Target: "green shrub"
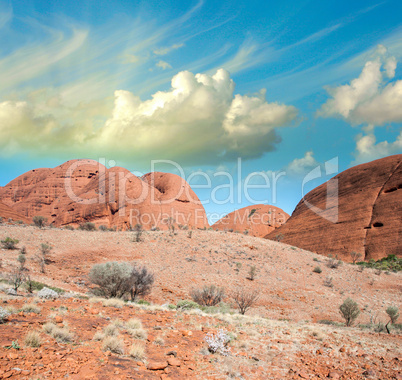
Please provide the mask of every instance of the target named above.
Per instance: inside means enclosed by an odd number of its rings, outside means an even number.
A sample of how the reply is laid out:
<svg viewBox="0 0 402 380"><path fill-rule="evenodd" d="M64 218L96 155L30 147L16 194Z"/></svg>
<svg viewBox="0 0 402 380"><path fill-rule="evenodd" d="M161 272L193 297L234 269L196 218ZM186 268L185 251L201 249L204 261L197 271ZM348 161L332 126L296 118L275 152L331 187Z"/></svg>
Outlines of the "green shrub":
<svg viewBox="0 0 402 380"><path fill-rule="evenodd" d="M97 294L108 298L120 298L130 291L130 282L131 270L132 268L129 263L123 262L106 262L108 263L95 264L92 268L89 274L89 277L92 283L98 285Z"/></svg>
<svg viewBox="0 0 402 380"><path fill-rule="evenodd" d="M248 218L249 218L258 210L256 209L252 209L249 214Z"/></svg>
<svg viewBox="0 0 402 380"><path fill-rule="evenodd" d="M314 273L322 273L322 269L318 266L316 266L313 270Z"/></svg>
<svg viewBox="0 0 402 380"><path fill-rule="evenodd" d="M55 287L50 286L43 283L32 280L29 280L29 285L32 291L39 291L46 287L60 294L62 294L66 292L62 289Z"/></svg>
<svg viewBox="0 0 402 380"><path fill-rule="evenodd" d="M367 262L358 262L357 265L358 265L362 268L370 268L390 271L395 272L402 271L402 258L399 258L395 255L389 255L377 261L373 259L371 259Z"/></svg>
<svg viewBox="0 0 402 380"><path fill-rule="evenodd" d="M194 309L200 308L200 305L197 303L193 301L189 300L182 300L177 303L177 309L185 310Z"/></svg>
<svg viewBox="0 0 402 380"><path fill-rule="evenodd" d="M33 218L33 222L36 227L43 228L45 225L48 219L42 216L34 216Z"/></svg>
<svg viewBox="0 0 402 380"><path fill-rule="evenodd" d="M7 239L1 240L1 243L4 249L10 250L14 250L18 248L16 246L19 242L19 240L10 238L10 237L5 238Z"/></svg>
<svg viewBox="0 0 402 380"><path fill-rule="evenodd" d="M93 266L89 274L91 282L97 285L96 294L109 298L122 298L126 293L130 293L132 301L135 301L138 296L142 296L148 294L151 290L154 280L154 275L145 267L141 267L133 266L125 262L109 262L101 264L97 264Z"/></svg>
<svg viewBox="0 0 402 380"><path fill-rule="evenodd" d="M386 310L386 312L390 318L392 324L396 324L395 323L399 317L399 311L397 307L393 306L389 306Z"/></svg>
<svg viewBox="0 0 402 380"><path fill-rule="evenodd" d="M80 230L89 231L95 231L96 229L96 225L94 223L90 222L87 222L80 224L79 227Z"/></svg>
<svg viewBox="0 0 402 380"><path fill-rule="evenodd" d="M354 321L360 313L360 311L357 303L350 298L347 298L339 308L340 312L346 323L346 326L350 326L352 325Z"/></svg>
<svg viewBox="0 0 402 380"><path fill-rule="evenodd" d="M141 299L137 301L137 304L144 305L148 305L148 306L152 304L148 301Z"/></svg>
<svg viewBox="0 0 402 380"><path fill-rule="evenodd" d="M250 266L247 279L248 279L252 281L255 279L257 273L257 269L256 266L252 265L253 266Z"/></svg>

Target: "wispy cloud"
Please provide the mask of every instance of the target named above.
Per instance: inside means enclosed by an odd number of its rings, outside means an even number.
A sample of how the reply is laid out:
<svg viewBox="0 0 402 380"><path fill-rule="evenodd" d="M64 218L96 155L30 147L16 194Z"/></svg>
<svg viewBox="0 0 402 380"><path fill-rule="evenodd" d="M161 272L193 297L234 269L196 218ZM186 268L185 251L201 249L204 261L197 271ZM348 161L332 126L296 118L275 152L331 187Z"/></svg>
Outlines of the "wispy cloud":
<svg viewBox="0 0 402 380"><path fill-rule="evenodd" d="M29 46L19 49L14 53L0 60L0 80L3 92L10 88L14 89L22 83L34 78L50 69L50 67L64 59L82 47L88 36L88 30L73 30L70 39L60 33L57 39L40 46Z"/></svg>
<svg viewBox="0 0 402 380"><path fill-rule="evenodd" d="M165 61L161 60L160 60L156 63L156 67L163 69L162 70L170 69L173 67L170 64Z"/></svg>
<svg viewBox="0 0 402 380"><path fill-rule="evenodd" d="M0 29L2 29L4 27L12 20L13 16L13 11L11 5L5 6L0 3Z"/></svg>
<svg viewBox="0 0 402 380"><path fill-rule="evenodd" d="M169 53L174 50L176 50L184 46L184 44L182 43L178 44L174 44L168 47L158 48L153 51L154 54L157 55L165 55Z"/></svg>

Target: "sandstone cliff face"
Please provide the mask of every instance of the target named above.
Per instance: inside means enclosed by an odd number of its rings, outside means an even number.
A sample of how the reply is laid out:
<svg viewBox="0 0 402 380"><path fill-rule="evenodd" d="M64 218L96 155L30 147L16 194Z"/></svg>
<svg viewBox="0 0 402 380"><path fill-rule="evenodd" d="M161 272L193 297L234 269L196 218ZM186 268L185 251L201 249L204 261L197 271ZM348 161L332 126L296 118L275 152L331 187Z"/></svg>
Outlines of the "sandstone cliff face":
<svg viewBox="0 0 402 380"><path fill-rule="evenodd" d="M29 225L32 221L25 217L19 214L14 210L8 206L1 202L0 203L0 216L3 220L3 222L8 222L9 219L12 219L12 221L21 221Z"/></svg>
<svg viewBox="0 0 402 380"><path fill-rule="evenodd" d="M262 237L268 234L284 224L289 217L289 215L280 208L269 205L259 204L242 208L231 213L230 213L221 219L212 226L213 229L244 232L246 231L253 236Z"/></svg>
<svg viewBox="0 0 402 380"><path fill-rule="evenodd" d="M155 227L162 229L167 229L169 223L194 228L209 227L204 209L199 200L185 180L178 176L166 173L150 173L141 178L137 177L124 168L116 167L109 169L95 161L89 160L71 160L53 169L40 169L32 170L18 177L0 189L0 200L13 210L31 221L34 215L41 215L48 218L48 222L56 226L61 226L69 224L76 225L88 221L94 222L97 226L102 225L126 229L141 223L146 230Z"/></svg>
<svg viewBox="0 0 402 380"><path fill-rule="evenodd" d="M350 254L353 250L361 254L361 258L366 260L373 259L377 260L390 254L402 256L402 155L394 155L350 168L332 179L338 181L338 221L334 223L318 215L301 200L285 225L267 235L269 239L276 240L278 236L282 237L282 242L325 255L337 256L346 261L351 261ZM335 198L327 198L327 184L324 183L307 194L304 199L311 204L321 209L327 208L326 216L336 214Z"/></svg>

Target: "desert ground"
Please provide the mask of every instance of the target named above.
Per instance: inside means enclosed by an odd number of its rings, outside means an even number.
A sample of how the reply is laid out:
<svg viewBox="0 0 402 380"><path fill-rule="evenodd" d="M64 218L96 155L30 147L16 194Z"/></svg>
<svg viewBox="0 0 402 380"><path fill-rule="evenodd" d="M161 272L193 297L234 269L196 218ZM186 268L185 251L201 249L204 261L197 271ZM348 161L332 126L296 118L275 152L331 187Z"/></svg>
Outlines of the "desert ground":
<svg viewBox="0 0 402 380"><path fill-rule="evenodd" d="M0 240L10 237L19 240L17 248L26 247L26 265L32 280L66 291L59 298L52 300L41 299L21 286L17 295L9 295L8 273L17 265L18 250L1 250L2 277L0 306L12 313L0 327L0 378L23 379L49 379L60 378L83 379L135 378L154 379L230 379L323 379L402 379L401 331L393 327L390 335L385 331L378 332L377 325L389 321L385 310L390 306L401 306L402 274L368 269L360 270L357 265L343 263L331 269L327 257L278 242L237 233L209 230L145 231L137 243L133 232L86 231L4 224L0 228ZM94 264L109 261L124 261L144 265L155 274L155 283L145 302L110 301L92 296L88 274ZM190 290L212 284L224 287L226 296L219 307L202 310L175 308L179 301L191 299ZM231 296L238 289L259 291L257 302L243 315L239 314ZM349 297L357 302L361 312L352 327L345 327L338 307ZM211 353L205 340L206 334L217 334L221 329L230 339L227 354ZM111 352L95 334L101 335L105 328L121 341L120 351ZM43 242L53 247L44 274L34 258ZM37 347L30 347L25 338L31 330L39 333L41 344ZM51 334L52 326L70 332L67 341ZM140 320L142 334L133 334L129 319ZM248 279L251 266L257 270L254 280ZM133 345L140 348L140 355L131 355Z"/></svg>

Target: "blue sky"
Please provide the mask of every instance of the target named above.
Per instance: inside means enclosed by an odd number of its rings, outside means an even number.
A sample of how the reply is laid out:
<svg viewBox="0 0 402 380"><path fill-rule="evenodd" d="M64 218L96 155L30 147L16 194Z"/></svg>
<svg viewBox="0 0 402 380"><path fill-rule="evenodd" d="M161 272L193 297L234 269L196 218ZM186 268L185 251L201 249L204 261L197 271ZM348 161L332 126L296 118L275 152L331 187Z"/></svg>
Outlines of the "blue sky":
<svg viewBox="0 0 402 380"><path fill-rule="evenodd" d="M202 177L193 175L192 184L208 212L222 214L255 202L269 202L291 213L302 196L301 184L305 174L337 156L340 172L354 165L393 154L402 153L402 73L400 61L402 54L402 4L399 0L379 1L182 1L0 1L0 153L1 187L25 171L38 167L52 167L74 158L105 159L140 174L151 170L151 160L173 160L181 166L186 177L199 170L210 175L217 199L229 199L226 177L213 174L222 171L231 173L237 189L248 182L258 186L278 172L287 172L277 180L276 195L271 187L251 190L248 199L234 191L235 201L208 203L213 190L195 187L204 183ZM330 178L324 174L306 186L306 191ZM178 172L171 164L155 166L156 170ZM238 175L238 157L242 158L242 173ZM246 177L255 171L263 174L254 176L248 181Z"/></svg>

